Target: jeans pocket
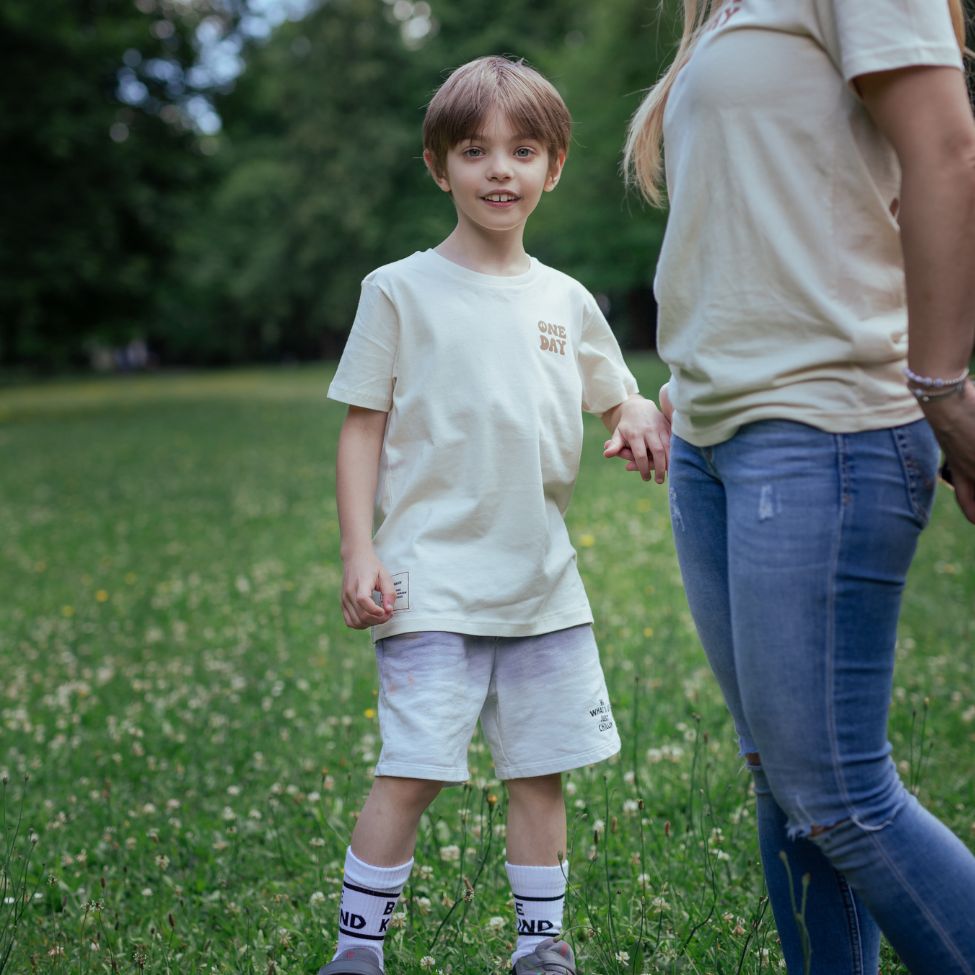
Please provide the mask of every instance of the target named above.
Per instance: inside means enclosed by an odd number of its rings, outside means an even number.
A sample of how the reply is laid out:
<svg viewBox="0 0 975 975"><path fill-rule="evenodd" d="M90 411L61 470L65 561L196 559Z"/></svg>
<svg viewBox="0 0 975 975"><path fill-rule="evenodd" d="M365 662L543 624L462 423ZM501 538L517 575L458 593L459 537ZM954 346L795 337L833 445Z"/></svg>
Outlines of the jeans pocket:
<svg viewBox="0 0 975 975"><path fill-rule="evenodd" d="M915 516L923 528L929 519L934 500L939 456L939 447L933 433L924 419L910 424L892 428L891 432L903 471L908 498Z"/></svg>

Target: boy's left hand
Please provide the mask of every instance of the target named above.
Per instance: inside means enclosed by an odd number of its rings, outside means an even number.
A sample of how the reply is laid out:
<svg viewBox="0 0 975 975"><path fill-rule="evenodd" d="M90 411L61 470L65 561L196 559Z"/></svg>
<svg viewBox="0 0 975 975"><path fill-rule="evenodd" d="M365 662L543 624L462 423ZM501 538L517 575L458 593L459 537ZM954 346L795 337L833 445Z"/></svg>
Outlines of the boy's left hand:
<svg viewBox="0 0 975 975"><path fill-rule="evenodd" d="M671 433L669 422L652 401L637 395L629 398L604 417L618 411L612 437L604 443L604 457L621 457L627 461L626 470L639 471L644 481L649 481L653 477L657 483L663 483L668 469Z"/></svg>

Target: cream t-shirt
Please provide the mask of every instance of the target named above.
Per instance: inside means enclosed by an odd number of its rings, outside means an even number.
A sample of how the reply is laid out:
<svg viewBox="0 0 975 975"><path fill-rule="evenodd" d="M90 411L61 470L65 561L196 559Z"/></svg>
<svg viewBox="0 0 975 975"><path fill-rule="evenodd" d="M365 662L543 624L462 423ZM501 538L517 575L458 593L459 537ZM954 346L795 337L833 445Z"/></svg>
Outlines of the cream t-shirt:
<svg viewBox="0 0 975 975"><path fill-rule="evenodd" d="M593 297L575 280L534 260L526 274L510 277L486 275L464 268L428 249L376 270L365 278L355 321L328 395L334 400L389 413L380 464L375 547L396 586L397 598L392 621L373 629L374 638L429 629L480 635L515 636L549 632L593 620L563 517L578 473L583 433L581 410L600 414L623 401L638 388Z"/></svg>
<svg viewBox="0 0 975 975"><path fill-rule="evenodd" d="M726 440L744 423L771 418L795 419L831 432L853 432L910 422L921 415L900 371L906 361L907 321L902 257L895 211L901 177L895 153L873 123L849 81L860 74L915 65L962 67L945 0L726 0L674 83L665 112L664 143L670 213L655 280L659 312L658 350L671 368L676 434L699 447Z"/></svg>

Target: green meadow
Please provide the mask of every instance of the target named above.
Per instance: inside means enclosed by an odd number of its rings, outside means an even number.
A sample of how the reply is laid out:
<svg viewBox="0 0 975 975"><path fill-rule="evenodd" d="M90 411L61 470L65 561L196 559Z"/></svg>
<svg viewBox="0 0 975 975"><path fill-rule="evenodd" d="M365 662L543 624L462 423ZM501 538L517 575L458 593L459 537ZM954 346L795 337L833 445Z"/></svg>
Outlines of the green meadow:
<svg viewBox="0 0 975 975"><path fill-rule="evenodd" d="M227 973L312 975L331 954L345 845L379 750L374 663L368 635L344 628L338 602L341 571L333 496L335 445L344 409L324 399L330 367L298 368L54 382L5 389L0 400L0 973ZM584 975L783 972L758 862L749 781L739 766L733 732L694 634L671 545L666 491L601 458L602 426L588 417L585 456L568 520L596 617L597 633L624 747L618 759L568 775L570 887L567 926ZM975 673L975 536L944 487L912 572L903 614L891 725L894 756L911 788L969 844L975 843ZM503 973L514 937L504 863L505 794L480 738L474 739L470 784L445 790L421 823L416 868L394 920L386 951L390 975ZM644 389L654 395L664 370L654 358L631 357ZM904 971L885 948L884 975Z"/></svg>

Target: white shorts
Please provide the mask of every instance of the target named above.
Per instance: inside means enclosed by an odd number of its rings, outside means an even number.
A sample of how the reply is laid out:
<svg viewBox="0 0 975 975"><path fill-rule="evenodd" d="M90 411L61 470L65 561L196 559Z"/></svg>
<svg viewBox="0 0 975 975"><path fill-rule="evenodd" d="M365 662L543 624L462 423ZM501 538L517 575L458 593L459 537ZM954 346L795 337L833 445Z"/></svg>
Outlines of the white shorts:
<svg viewBox="0 0 975 975"><path fill-rule="evenodd" d="M621 750L591 625L586 624L544 634L525 637L487 637L437 631L399 634L376 642L380 684L378 711L383 744L375 774L461 783L469 778L466 753L479 718L500 779L531 777L565 771L603 760Z"/></svg>

